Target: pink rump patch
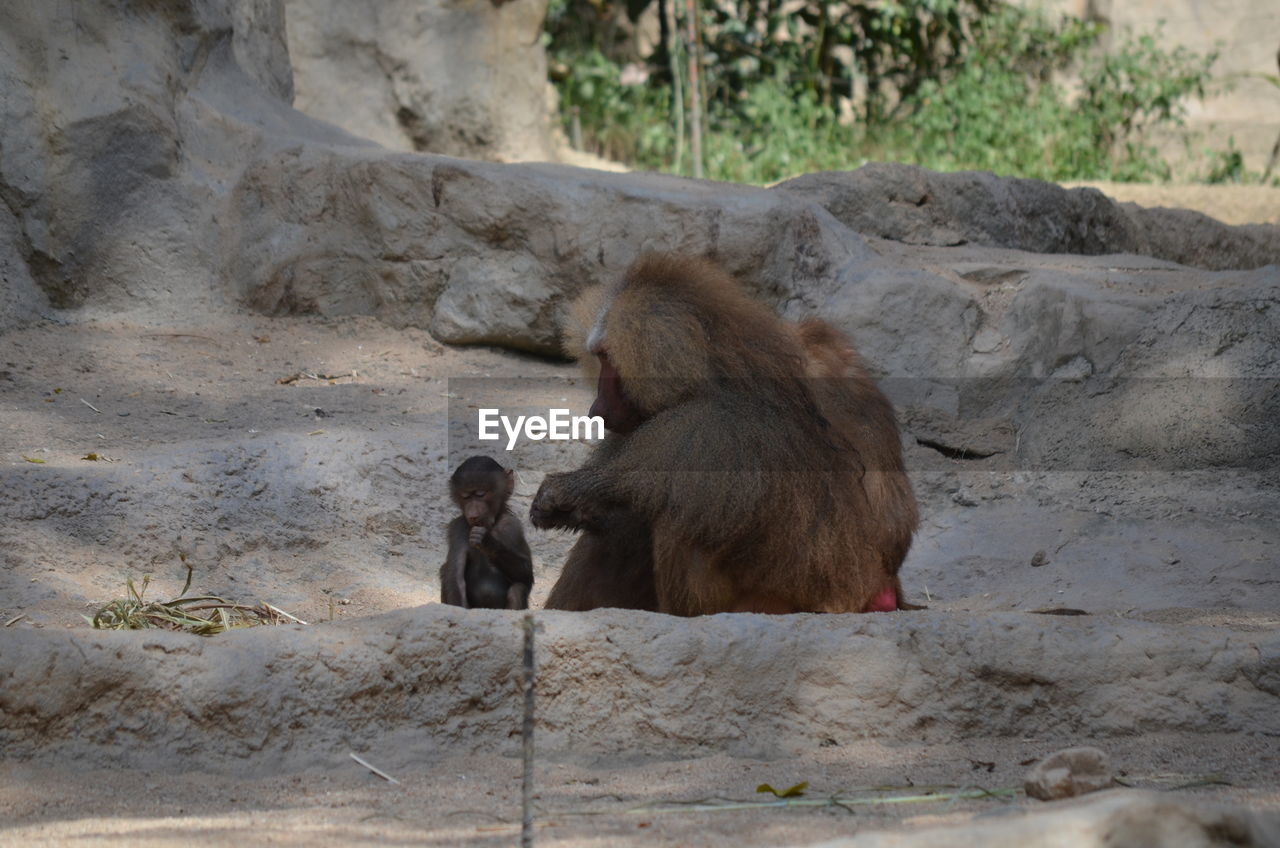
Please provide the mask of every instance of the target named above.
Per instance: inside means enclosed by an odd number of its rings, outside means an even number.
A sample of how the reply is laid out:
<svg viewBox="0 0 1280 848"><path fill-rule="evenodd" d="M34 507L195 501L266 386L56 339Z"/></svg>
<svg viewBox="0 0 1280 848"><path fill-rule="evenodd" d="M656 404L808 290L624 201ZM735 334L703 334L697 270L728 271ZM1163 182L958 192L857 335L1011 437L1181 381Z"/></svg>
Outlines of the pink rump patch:
<svg viewBox="0 0 1280 848"><path fill-rule="evenodd" d="M898 609L895 590L892 586L888 586L876 595L868 604L863 612L880 612L895 611Z"/></svg>

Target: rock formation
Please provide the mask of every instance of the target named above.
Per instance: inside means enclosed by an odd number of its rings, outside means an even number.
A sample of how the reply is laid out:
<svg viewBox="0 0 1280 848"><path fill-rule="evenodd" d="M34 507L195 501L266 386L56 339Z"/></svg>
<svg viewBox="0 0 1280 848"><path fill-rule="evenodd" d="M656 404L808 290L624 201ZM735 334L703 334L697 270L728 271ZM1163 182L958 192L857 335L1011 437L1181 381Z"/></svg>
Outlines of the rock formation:
<svg viewBox="0 0 1280 848"><path fill-rule="evenodd" d="M330 0L286 0L288 43L294 71L296 109L394 150L427 152L495 161L551 161L554 157L545 52L540 38L547 0L500 0L496 2L448 3L437 0L387 0L369 5Z"/></svg>

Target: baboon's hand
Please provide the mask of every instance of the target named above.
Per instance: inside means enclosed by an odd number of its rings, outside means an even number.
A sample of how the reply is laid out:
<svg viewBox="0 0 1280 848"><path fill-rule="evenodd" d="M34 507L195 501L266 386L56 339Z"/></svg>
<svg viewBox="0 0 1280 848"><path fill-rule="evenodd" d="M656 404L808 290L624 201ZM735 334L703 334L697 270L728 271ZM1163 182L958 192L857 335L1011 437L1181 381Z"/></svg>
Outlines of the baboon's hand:
<svg viewBox="0 0 1280 848"><path fill-rule="evenodd" d="M469 543L470 547L479 547L482 543L489 529L481 525L471 527L469 533Z"/></svg>
<svg viewBox="0 0 1280 848"><path fill-rule="evenodd" d="M530 510L530 520L533 525L541 529L561 528L568 529L581 529L585 522L585 517L579 506L570 500L567 493L563 474L546 475L532 502Z"/></svg>

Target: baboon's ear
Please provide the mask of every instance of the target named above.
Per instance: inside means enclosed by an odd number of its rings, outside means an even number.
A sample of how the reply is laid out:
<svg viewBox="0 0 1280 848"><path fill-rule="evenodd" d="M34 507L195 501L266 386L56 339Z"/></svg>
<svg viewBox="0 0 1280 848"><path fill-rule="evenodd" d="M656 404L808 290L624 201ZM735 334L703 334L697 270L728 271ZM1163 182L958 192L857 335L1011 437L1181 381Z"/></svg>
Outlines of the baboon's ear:
<svg viewBox="0 0 1280 848"><path fill-rule="evenodd" d="M514 493L515 483L514 469L505 469L506 487L506 494L508 498Z"/></svg>

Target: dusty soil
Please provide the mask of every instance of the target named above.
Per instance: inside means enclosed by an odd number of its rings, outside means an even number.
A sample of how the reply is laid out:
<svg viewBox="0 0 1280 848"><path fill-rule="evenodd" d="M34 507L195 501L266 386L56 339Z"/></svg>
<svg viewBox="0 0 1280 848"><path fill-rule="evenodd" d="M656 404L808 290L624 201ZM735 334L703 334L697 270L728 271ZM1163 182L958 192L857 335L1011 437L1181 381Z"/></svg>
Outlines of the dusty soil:
<svg viewBox="0 0 1280 848"><path fill-rule="evenodd" d="M94 322L73 327L44 324L0 337L0 455L11 479L36 488L67 486L62 505L18 512L20 520L0 528L8 568L0 576L0 615L17 626L82 626L81 615L124 593L125 578L153 574L150 599L176 595L186 574L180 555L195 567L193 589L236 598L265 599L308 621L347 617L437 601L436 572L444 556L442 528L452 516L445 486L450 468L445 420L475 408L461 392L493 393L497 379L518 377L529 402L545 409L583 388L573 367L485 348L444 348L419 330L395 331L370 318L329 322L246 317L184 326ZM407 512L381 510L369 492L369 474L386 475L411 507ZM544 472L515 452L521 474L515 507L522 515ZM539 572L559 561L571 538L554 534L537 543ZM237 469L253 469L260 463L273 465L263 481L244 487ZM552 580L537 579L533 603L540 604ZM585 444L564 446L566 465L585 450ZM468 455L463 437L454 435L455 462ZM537 454L540 460L559 455L554 447ZM13 488L0 499L20 499Z"/></svg>
<svg viewBox="0 0 1280 848"><path fill-rule="evenodd" d="M274 845L511 845L518 838L520 818L520 761L514 757L482 756L443 758L395 776L402 783L391 786L343 756L335 756L332 769L252 779L216 775L83 771L36 763L0 767L0 809L5 810L4 842L24 845L95 844ZM806 802L839 798L877 799L1020 787L1025 761L1072 739L978 740L962 745L927 746L871 742L817 751L802 759L767 761L714 756L667 762L540 763L536 773L537 843L567 846L656 845L798 845L892 827L916 828L1046 808L1044 802L1001 798L885 804L725 809L712 812L693 809L727 799L759 805L758 783L784 788L807 780ZM1180 799L1233 803L1273 809L1280 803L1275 777L1280 761L1274 741L1219 737L1154 736L1108 743L1113 760L1129 785L1175 792ZM1204 785L1224 778L1237 785Z"/></svg>

